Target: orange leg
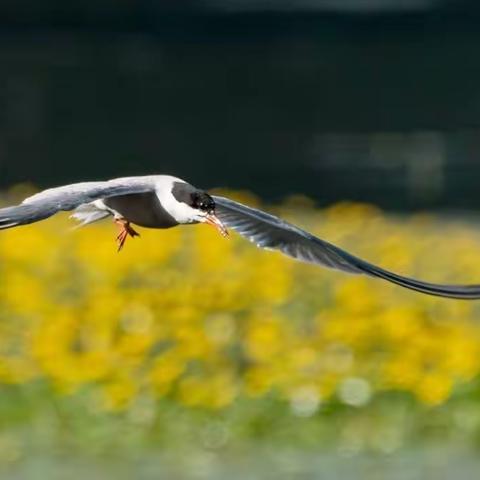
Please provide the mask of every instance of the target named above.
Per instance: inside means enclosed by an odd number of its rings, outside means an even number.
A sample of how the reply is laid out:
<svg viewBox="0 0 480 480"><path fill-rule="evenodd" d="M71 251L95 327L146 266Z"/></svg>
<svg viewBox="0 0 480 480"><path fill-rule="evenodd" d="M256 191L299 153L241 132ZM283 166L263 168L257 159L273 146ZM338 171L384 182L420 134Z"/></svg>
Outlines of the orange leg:
<svg viewBox="0 0 480 480"><path fill-rule="evenodd" d="M121 251L128 237L129 236L133 238L141 235L133 229L130 225L129 221L123 218L117 218L113 221L120 227L120 232L116 238L118 246L118 252Z"/></svg>

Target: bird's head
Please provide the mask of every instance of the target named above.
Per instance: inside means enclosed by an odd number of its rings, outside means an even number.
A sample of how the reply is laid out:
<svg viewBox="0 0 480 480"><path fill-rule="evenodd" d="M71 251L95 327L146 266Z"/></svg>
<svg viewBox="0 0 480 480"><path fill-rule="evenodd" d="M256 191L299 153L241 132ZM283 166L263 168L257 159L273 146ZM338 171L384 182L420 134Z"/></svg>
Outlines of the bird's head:
<svg viewBox="0 0 480 480"><path fill-rule="evenodd" d="M201 190L197 190L191 194L191 207L197 211L198 221L202 223L206 223L215 227L223 237L228 236L228 232L226 228L218 218L215 213L215 201L209 194Z"/></svg>
<svg viewBox="0 0 480 480"><path fill-rule="evenodd" d="M205 192L200 190L195 190L197 191L192 192L190 196L191 201L190 204L191 207L202 212L213 214L215 213L215 203L213 198L209 194Z"/></svg>
<svg viewBox="0 0 480 480"><path fill-rule="evenodd" d="M173 186L172 191L172 195L179 205L174 208L177 213L175 217L179 223L205 223L214 226L222 236L227 236L228 232L226 228L218 218L215 212L216 205L214 199L209 194L202 190L196 188L189 184L176 182Z"/></svg>

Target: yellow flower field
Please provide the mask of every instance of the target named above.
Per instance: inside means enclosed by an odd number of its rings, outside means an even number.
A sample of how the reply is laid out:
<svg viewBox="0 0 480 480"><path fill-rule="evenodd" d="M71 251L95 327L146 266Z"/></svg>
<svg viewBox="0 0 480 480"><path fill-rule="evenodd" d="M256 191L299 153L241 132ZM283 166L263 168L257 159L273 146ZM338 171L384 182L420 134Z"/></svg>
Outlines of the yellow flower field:
<svg viewBox="0 0 480 480"><path fill-rule="evenodd" d="M271 396L286 401L299 416L309 416L331 399L357 408L367 404L378 394L388 391L408 392L422 405L439 406L480 373L480 303L426 297L374 279L352 276L295 262L276 253L260 251L234 233L226 240L207 226L191 226L164 231L141 230L141 238L128 241L125 250L117 254L114 240L117 231L110 221L73 231L66 214L32 226L0 232L0 382L21 385L40 379L52 384L59 396L69 395L87 386L96 411L124 410L138 397L166 398L187 408L223 409L239 399ZM274 211L359 256L401 273L436 282L480 283L480 230L473 224L421 214L396 219L371 206L342 203L323 210L314 209L306 200L293 199Z"/></svg>

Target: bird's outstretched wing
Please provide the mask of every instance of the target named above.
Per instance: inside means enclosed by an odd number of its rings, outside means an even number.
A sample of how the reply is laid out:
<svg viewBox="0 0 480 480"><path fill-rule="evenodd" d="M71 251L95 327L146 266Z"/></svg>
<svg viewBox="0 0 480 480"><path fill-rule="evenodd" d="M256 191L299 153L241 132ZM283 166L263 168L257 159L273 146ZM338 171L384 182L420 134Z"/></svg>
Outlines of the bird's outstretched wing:
<svg viewBox="0 0 480 480"><path fill-rule="evenodd" d="M278 250L287 255L301 261L320 265L354 274L364 274L383 279L409 289L435 296L462 299L480 299L480 285L444 285L425 282L396 274L365 261L277 217L223 197L214 196L216 207L216 214L226 227L229 227L261 248Z"/></svg>
<svg viewBox="0 0 480 480"><path fill-rule="evenodd" d="M100 199L114 196L154 191L155 187L151 177L129 177L100 182L89 182L73 184L50 189L38 193L26 199L19 205L0 209L0 230L36 222L47 218L60 211L70 211L81 205Z"/></svg>

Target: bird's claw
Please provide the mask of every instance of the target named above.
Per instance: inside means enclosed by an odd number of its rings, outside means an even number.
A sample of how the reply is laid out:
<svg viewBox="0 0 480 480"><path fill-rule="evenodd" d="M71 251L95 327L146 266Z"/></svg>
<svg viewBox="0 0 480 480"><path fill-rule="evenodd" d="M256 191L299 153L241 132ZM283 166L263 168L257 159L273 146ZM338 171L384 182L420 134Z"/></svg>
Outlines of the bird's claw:
<svg viewBox="0 0 480 480"><path fill-rule="evenodd" d="M120 231L116 239L118 247L117 251L120 252L123 248L127 238L129 236L133 238L136 237L140 237L140 234L131 227L130 222L124 219L115 219L115 223L120 226Z"/></svg>

